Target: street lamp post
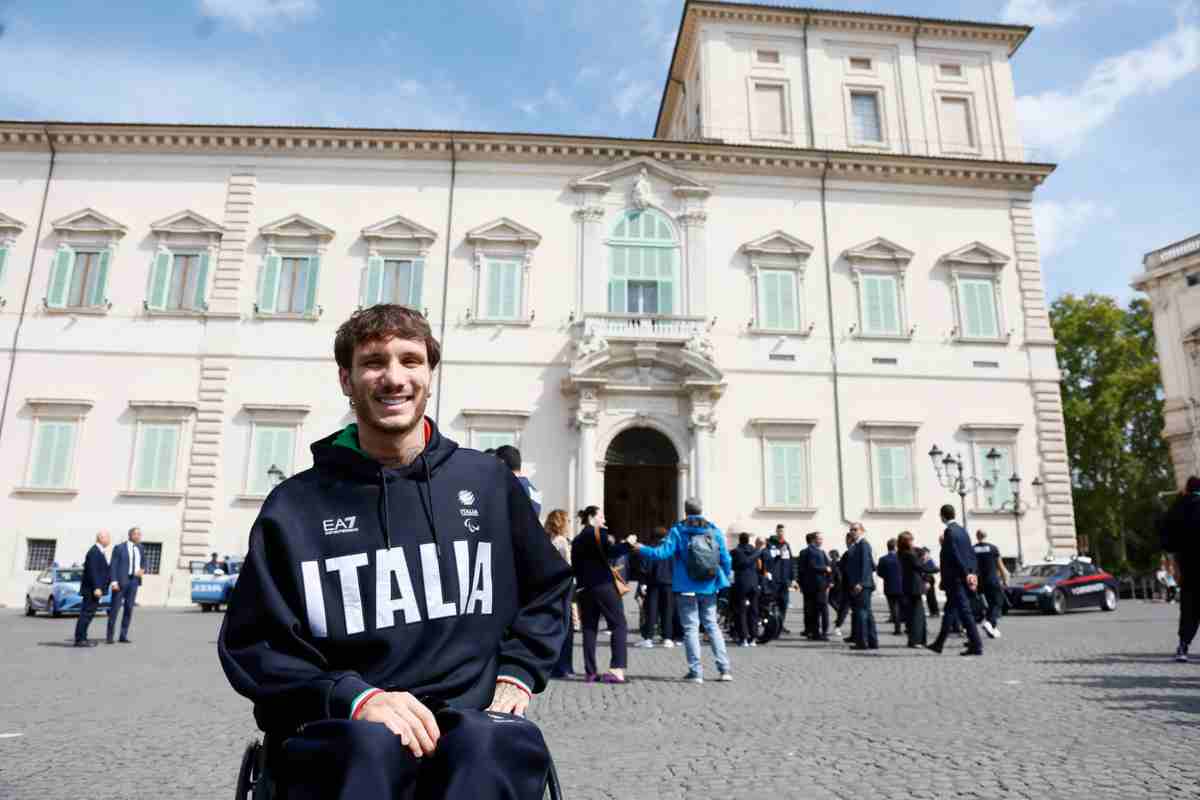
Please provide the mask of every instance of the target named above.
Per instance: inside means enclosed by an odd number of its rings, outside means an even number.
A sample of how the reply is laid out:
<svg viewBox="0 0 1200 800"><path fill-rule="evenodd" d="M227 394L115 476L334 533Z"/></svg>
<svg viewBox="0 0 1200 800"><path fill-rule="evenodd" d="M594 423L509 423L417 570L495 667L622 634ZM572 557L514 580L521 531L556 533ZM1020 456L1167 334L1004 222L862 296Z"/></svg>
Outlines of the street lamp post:
<svg viewBox="0 0 1200 800"><path fill-rule="evenodd" d="M940 485L945 488L959 495L962 518L962 527L967 528L968 524L965 506L965 498L968 492L984 485L984 481L980 481L977 477L964 475L964 463L961 456L953 456L943 453L935 443L928 455L934 468ZM988 459L1001 456L993 449L987 455Z"/></svg>
<svg viewBox="0 0 1200 800"><path fill-rule="evenodd" d="M1035 477L1031 484L1034 491L1034 498L1032 504L1021 499L1021 488L1022 479L1014 472L1009 479L1012 497L1002 502L998 510L1003 511L1008 510L1013 514L1016 530L1018 553L1018 567L1023 567L1023 548L1021 535L1020 520L1024 512L1030 510L1038 505L1043 484L1039 477ZM994 481L986 481L984 487L990 489L999 483L999 473L993 460L993 475Z"/></svg>

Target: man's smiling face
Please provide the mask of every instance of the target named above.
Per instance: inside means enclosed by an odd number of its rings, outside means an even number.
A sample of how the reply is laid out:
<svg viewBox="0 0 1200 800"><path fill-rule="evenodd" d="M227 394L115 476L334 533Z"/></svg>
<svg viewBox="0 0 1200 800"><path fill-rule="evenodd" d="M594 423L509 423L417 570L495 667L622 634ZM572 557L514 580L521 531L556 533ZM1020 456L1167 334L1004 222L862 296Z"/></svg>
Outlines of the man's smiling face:
<svg viewBox="0 0 1200 800"><path fill-rule="evenodd" d="M351 370L339 369L339 377L343 393L353 401L359 426L386 436L400 437L406 434L422 421L428 400L432 374L424 341L392 337L362 343L354 351Z"/></svg>

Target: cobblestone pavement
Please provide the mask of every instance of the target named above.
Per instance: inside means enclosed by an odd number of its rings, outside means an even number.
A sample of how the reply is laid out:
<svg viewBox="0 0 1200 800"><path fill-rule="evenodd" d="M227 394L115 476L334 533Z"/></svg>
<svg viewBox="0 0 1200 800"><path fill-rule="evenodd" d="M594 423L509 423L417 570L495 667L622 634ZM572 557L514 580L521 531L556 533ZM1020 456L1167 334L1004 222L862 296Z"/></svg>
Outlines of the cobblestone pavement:
<svg viewBox="0 0 1200 800"><path fill-rule="evenodd" d="M984 659L959 659L953 639L944 656L905 649L901 640L886 633L878 653L860 653L790 637L768 647L731 650L736 682L687 685L678 680L685 670L682 649L631 650L631 685L616 687L557 681L537 700L532 716L544 727L570 799L710 798L1177 797L1200 796L1200 664L1177 665L1170 660L1178 607L1125 601L1116 613L1081 612L1062 617L1016 614L1005 619L1002 640L988 643ZM79 651L67 648L74 619L25 619L18 610L0 610L0 798L186 798L231 796L242 748L254 732L248 704L229 690L214 656L219 616L190 609L139 609L131 633L134 643ZM97 619L91 632L103 635L104 618Z"/></svg>

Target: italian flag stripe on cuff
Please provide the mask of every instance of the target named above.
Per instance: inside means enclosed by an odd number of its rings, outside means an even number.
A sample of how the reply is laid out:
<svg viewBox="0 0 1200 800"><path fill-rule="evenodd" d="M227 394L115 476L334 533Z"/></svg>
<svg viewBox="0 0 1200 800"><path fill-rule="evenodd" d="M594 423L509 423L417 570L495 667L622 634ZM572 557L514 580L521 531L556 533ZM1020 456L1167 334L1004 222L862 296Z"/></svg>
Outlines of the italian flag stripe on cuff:
<svg viewBox="0 0 1200 800"><path fill-rule="evenodd" d="M376 695L383 693L382 689L372 688L360 693L354 700L351 706L349 719L356 720L363 705L370 699Z"/></svg>
<svg viewBox="0 0 1200 800"><path fill-rule="evenodd" d="M522 681L514 677L501 675L496 678L496 683L505 683L513 685L521 690L531 699L533 694L532 690Z"/></svg>

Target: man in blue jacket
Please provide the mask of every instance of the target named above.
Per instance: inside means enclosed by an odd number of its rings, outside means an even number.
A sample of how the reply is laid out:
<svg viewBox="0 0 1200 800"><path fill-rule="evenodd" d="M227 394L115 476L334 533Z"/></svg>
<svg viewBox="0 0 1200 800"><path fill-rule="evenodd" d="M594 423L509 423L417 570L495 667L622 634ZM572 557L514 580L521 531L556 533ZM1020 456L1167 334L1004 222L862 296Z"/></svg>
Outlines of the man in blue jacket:
<svg viewBox="0 0 1200 800"><path fill-rule="evenodd" d="M879 559L876 568L876 574L882 579L884 592L889 610L889 622L894 625L893 635L902 635L902 624L900 608L901 586L900 564L896 552L896 539L888 539L887 544L888 553Z"/></svg>
<svg viewBox="0 0 1200 800"><path fill-rule="evenodd" d="M122 609L119 642L124 643L132 643L128 635L137 595L144 573L144 551L140 544L141 536L140 527L129 528L126 541L113 547L110 563L110 587L112 594L106 630L106 643L112 645L118 614Z"/></svg>
<svg viewBox="0 0 1200 800"><path fill-rule="evenodd" d="M800 579L803 592L806 636L812 641L828 641L829 618L828 601L828 591L832 576L832 571L829 558L823 549L823 540L820 532L811 532L806 538L808 544L801 557L801 572Z"/></svg>
<svg viewBox="0 0 1200 800"><path fill-rule="evenodd" d="M959 655L970 656L979 656L983 655L982 642L970 607L969 594L977 590L978 584L976 559L968 532L955 521L956 512L952 505L942 505L940 516L946 527L943 535L940 558L943 589L946 595L946 604L938 637L929 649L940 654L954 621L959 620L966 629L968 647Z"/></svg>
<svg viewBox="0 0 1200 800"><path fill-rule="evenodd" d="M314 466L287 479L269 494L251 531L248 553L219 636L217 654L233 688L253 701L256 720L274 743L271 755L289 800L332 798L487 800L541 798L550 761L538 726L523 718L532 696L543 689L566 636L572 573L541 527L527 493L505 464L480 452L457 448L424 414L441 349L424 317L413 309L384 303L358 311L337 330L334 348L339 380L358 421L312 445Z"/></svg>
<svg viewBox="0 0 1200 800"><path fill-rule="evenodd" d="M689 669L683 680L693 683L703 683L699 630L702 625L710 639L721 682L732 681L731 669L722 632L717 621L717 593L732 584L732 561L721 530L702 516L701 500L690 498L685 501L686 518L673 526L665 540L655 548L633 543L640 556L649 560L673 560L673 587L684 630L685 651Z"/></svg>
<svg viewBox="0 0 1200 800"><path fill-rule="evenodd" d="M848 589L853 617L852 622L853 649L858 650L878 649L878 635L871 605L874 588L875 562L870 544L864 537L865 529L862 523L852 523L849 534L853 541L844 558L848 560L846 570Z"/></svg>

